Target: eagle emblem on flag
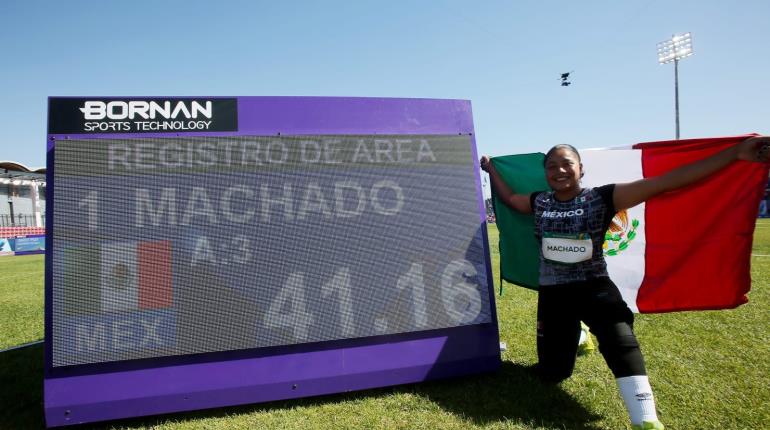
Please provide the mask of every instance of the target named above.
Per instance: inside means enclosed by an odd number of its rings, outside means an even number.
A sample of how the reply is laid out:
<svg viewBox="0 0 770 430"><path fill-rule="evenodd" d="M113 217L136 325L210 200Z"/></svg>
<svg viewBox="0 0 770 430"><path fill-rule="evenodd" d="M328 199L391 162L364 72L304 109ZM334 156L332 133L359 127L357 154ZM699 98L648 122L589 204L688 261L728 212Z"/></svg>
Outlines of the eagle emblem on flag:
<svg viewBox="0 0 770 430"><path fill-rule="evenodd" d="M622 210L617 213L610 224L609 228L605 235L605 241L603 245L603 252L605 256L615 256L627 249L632 241L637 235L636 231L640 224L640 220L633 218L629 223L629 218L627 210Z"/></svg>

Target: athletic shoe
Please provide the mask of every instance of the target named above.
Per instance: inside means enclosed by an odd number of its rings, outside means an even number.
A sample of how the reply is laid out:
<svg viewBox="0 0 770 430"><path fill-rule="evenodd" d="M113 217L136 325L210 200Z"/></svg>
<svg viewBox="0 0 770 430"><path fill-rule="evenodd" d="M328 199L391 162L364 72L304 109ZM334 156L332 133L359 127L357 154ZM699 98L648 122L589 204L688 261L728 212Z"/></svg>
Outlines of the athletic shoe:
<svg viewBox="0 0 770 430"><path fill-rule="evenodd" d="M577 355L582 356L590 354L595 350L594 344L588 328L585 324L581 322L581 332L578 346Z"/></svg>

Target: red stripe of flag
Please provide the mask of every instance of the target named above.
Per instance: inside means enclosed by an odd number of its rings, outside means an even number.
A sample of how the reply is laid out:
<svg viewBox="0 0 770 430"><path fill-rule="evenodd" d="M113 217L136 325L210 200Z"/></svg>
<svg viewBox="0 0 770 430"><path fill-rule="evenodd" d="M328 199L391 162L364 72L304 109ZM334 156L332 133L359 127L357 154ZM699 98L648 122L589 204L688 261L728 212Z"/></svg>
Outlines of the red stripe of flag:
<svg viewBox="0 0 770 430"><path fill-rule="evenodd" d="M138 285L138 305L140 309L153 309L169 307L172 303L172 269L171 246L169 241L158 241L154 242L141 242L137 247Z"/></svg>
<svg viewBox="0 0 770 430"><path fill-rule="evenodd" d="M746 294L750 288L750 258L755 221L758 213L758 207L768 176L768 165L739 161L697 183L682 190L665 194L649 200L646 204L646 263L645 276L637 298L639 312L664 312L682 310L734 308L748 301ZM660 175L676 167L701 159L739 142L748 136L740 137L663 142L636 145L635 148L643 149L642 163L645 177Z"/></svg>

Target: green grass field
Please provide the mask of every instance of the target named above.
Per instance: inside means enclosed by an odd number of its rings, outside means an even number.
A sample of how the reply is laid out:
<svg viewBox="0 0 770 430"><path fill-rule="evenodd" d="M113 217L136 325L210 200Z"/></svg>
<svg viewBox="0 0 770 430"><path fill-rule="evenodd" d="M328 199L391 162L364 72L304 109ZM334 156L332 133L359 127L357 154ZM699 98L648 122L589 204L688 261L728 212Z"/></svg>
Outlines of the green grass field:
<svg viewBox="0 0 770 430"><path fill-rule="evenodd" d="M579 358L573 377L557 386L541 385L530 370L536 359L534 333L536 292L508 285L503 296L496 297L502 340L509 344L498 373L321 397L120 421L85 428L220 429L279 428L283 429L334 428L433 429L499 428L512 429L629 429L628 420L612 376L598 353ZM764 429L770 422L770 302L770 220L758 220L751 267L753 280L750 302L734 310L638 315L635 328L643 348L661 419L669 429ZM0 257L0 335L0 349L40 340L43 334L43 257ZM34 429L43 427L42 400L43 347L39 345L0 353L0 429ZM489 231L492 244L497 242L497 229L493 225ZM493 268L498 266L499 254L493 248Z"/></svg>

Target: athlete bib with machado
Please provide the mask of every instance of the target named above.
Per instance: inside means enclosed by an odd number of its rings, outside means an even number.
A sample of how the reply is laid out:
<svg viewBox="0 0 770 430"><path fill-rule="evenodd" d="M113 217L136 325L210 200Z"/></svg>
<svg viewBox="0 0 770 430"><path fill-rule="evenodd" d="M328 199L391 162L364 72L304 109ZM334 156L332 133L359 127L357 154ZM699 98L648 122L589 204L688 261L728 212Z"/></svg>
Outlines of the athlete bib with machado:
<svg viewBox="0 0 770 430"><path fill-rule="evenodd" d="M542 253L544 258L551 261L566 264L572 264L592 259L593 245L589 235L585 233L571 235L550 233L546 232L543 236L542 241Z"/></svg>

